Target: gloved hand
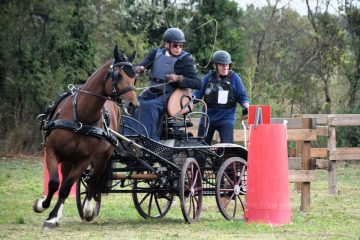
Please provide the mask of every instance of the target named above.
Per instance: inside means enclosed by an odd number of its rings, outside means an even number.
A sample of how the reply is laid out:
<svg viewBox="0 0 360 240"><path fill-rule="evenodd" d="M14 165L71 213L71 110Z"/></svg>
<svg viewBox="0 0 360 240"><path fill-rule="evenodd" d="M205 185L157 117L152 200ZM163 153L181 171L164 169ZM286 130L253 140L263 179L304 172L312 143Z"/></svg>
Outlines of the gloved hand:
<svg viewBox="0 0 360 240"><path fill-rule="evenodd" d="M248 108L243 108L242 111L242 115L244 115L244 116L248 114Z"/></svg>
<svg viewBox="0 0 360 240"><path fill-rule="evenodd" d="M143 75L145 71L145 67L143 66L134 66L134 69L135 73L140 74L138 75Z"/></svg>
<svg viewBox="0 0 360 240"><path fill-rule="evenodd" d="M172 74L168 74L167 76L166 74L165 80L171 82L182 82L184 78L183 75Z"/></svg>
<svg viewBox="0 0 360 240"><path fill-rule="evenodd" d="M248 107L247 109L246 107L242 109L242 111L241 120L245 120L248 119Z"/></svg>

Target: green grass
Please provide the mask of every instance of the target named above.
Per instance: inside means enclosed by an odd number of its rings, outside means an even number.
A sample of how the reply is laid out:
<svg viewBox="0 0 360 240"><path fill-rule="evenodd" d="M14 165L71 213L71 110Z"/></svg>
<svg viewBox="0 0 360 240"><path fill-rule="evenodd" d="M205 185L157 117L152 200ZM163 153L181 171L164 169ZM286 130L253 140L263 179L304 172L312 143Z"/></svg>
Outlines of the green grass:
<svg viewBox="0 0 360 240"><path fill-rule="evenodd" d="M49 214L49 209L41 214L33 213L32 204L35 199L42 196L43 184L43 163L39 160L1 158L0 163L0 239L118 239L247 239L360 239L360 164L340 165L337 170L337 187L340 192L337 196L328 195L327 178L327 172L323 170L317 170L317 181L311 184L311 209L307 212L299 212L300 202L300 193L296 192L293 184L290 183L292 212L292 223L277 228L266 224L248 224L243 221L231 222L224 220L217 209L214 197L206 197L200 222L195 224L184 224L178 198L169 212L163 219L149 220L142 219L135 210L130 194L110 194L103 197L100 215L95 223L85 223L80 220L77 212L75 198L68 198L65 205L62 222L58 228L47 232L42 229L42 224Z"/></svg>

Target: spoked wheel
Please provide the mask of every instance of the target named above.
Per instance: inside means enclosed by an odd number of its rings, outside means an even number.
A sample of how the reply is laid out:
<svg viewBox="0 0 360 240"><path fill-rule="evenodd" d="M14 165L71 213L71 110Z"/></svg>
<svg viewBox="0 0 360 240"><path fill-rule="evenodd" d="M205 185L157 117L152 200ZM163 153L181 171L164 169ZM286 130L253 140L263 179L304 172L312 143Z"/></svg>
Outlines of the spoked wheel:
<svg viewBox="0 0 360 240"><path fill-rule="evenodd" d="M180 189L179 195L181 204L181 208L184 218L187 223L191 223L199 220L200 215L202 206L202 199L203 195L202 180L200 168L197 162L194 158L187 158L182 168L180 179Z"/></svg>
<svg viewBox="0 0 360 240"><path fill-rule="evenodd" d="M81 176L77 182L76 183L76 200L78 212L82 220L90 221L95 218L99 214L101 205L101 192L100 194L99 192L95 198L96 205L95 203L95 210L92 218L90 219L84 219L84 217L83 210L87 194L88 194L88 182L91 176L91 169L87 169Z"/></svg>
<svg viewBox="0 0 360 240"><path fill-rule="evenodd" d="M157 180L133 180L133 189L132 196L135 207L138 212L142 217L146 219L151 218L161 218L165 216L169 210L173 201L174 193L168 192L170 191L165 191L164 186L162 186L160 181L156 179Z"/></svg>
<svg viewBox="0 0 360 240"><path fill-rule="evenodd" d="M217 174L216 181L216 189L215 187L216 199L217 205L221 213L225 219L230 220L244 219L245 200L247 177L247 163L244 159L237 157L233 157L226 160L221 166Z"/></svg>

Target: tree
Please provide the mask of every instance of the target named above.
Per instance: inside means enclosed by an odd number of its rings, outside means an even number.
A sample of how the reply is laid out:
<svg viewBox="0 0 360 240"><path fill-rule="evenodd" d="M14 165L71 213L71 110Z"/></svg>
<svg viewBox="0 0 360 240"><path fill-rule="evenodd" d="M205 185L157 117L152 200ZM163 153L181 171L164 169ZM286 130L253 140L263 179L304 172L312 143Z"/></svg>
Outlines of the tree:
<svg viewBox="0 0 360 240"><path fill-rule="evenodd" d="M40 135L35 123L35 117L44 110L58 95L67 90L68 84L81 84L101 64L110 59L115 45L128 54L134 50L138 52L136 63L145 56L151 47L160 47L163 33L169 27L179 27L184 31L187 41L185 49L194 55L200 75L208 71L210 59L214 51L222 49L227 51L231 54L233 62L232 68L240 74L253 104L271 104L273 116L289 116L293 113L359 112L360 106L359 96L360 92L360 20L359 5L354 0L339 0L342 8L341 15L331 15L327 11L317 12L309 8L307 16L301 16L286 5L280 6L281 1L267 1L268 6L259 9L250 5L246 11L240 10L234 0L187 0L183 1L169 0L113 0L109 1L89 0L24 0L0 1L0 73L0 151L31 151L40 146ZM328 0L321 0L327 4Z"/></svg>
<svg viewBox="0 0 360 240"><path fill-rule="evenodd" d="M309 1L305 0L308 8L308 17L315 34L313 36L315 44L313 65L315 69L314 73L314 77L319 79L323 82L323 86L326 104L324 109L325 113L330 113L332 108L331 106L332 98L330 93L331 81L332 76L337 72L339 66L340 66L345 53L345 45L344 32L339 24L338 18L327 13L328 6L324 13L313 13L309 5ZM328 1L326 7L329 3Z"/></svg>
<svg viewBox="0 0 360 240"><path fill-rule="evenodd" d="M350 110L360 109L359 93L360 89L360 10L359 5L354 4L356 1L349 0L345 0L343 4L343 8L345 11L345 15L344 17L347 23L346 28L348 32L349 36L350 48L350 54L348 63L345 67L344 72L350 84L349 89L349 95L348 106Z"/></svg>
<svg viewBox="0 0 360 240"><path fill-rule="evenodd" d="M86 6L85 2L69 1L49 1L30 0L26 1L10 1L2 4L1 9L2 18L0 22L1 30L1 43L3 47L0 51L4 68L2 82L2 88L4 95L1 95L1 127L0 132L5 139L2 147L13 151L28 150L34 146L34 136L39 136L35 127L34 129L35 116L44 111L46 106L58 95L62 92L68 83L79 83L84 81L93 67L93 58L92 45L88 35L88 30L81 19L81 6Z"/></svg>
<svg viewBox="0 0 360 240"><path fill-rule="evenodd" d="M198 1L197 11L194 15L190 25L191 30L188 38L192 39L192 42L187 46L189 50L196 58L201 73L205 73L209 67L209 62L212 55L216 50L226 50L231 54L233 63L233 70L241 72L246 48L245 44L244 29L241 28L242 11L237 8L237 4L233 1L225 0L215 1L217 0L211 0L207 1Z"/></svg>

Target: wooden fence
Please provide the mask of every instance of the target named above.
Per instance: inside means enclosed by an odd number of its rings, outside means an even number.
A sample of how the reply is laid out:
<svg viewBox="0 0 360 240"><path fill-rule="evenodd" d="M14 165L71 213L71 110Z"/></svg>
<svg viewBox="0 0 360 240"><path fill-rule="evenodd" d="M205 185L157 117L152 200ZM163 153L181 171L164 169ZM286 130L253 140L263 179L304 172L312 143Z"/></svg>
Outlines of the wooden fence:
<svg viewBox="0 0 360 240"><path fill-rule="evenodd" d="M316 169L328 169L328 182L330 194L337 194L336 185L336 162L342 160L360 160L360 148L336 148L336 127L341 126L360 126L360 114L333 114L329 115L321 114L297 114L290 118L271 118L271 124L281 124L287 121L288 135L288 142L295 142L295 148L289 151L289 181L297 184L301 192L301 203L300 210L307 211L310 206L310 190L311 182L316 181ZM317 140L318 136L323 136L327 138L327 148L311 148L311 142ZM234 138L236 142L244 142L245 138L244 130L240 129L236 129L234 133ZM247 132L246 140L250 139Z"/></svg>
<svg viewBox="0 0 360 240"><path fill-rule="evenodd" d="M336 169L337 161L352 160L360 160L360 148L338 148L336 145L336 127L343 126L360 126L360 114L297 114L292 117L299 118L311 118L316 126L318 136L327 136L327 148L312 148L311 151L310 157L316 160L320 169L325 167L328 171L328 185L330 194L337 194L336 184L337 186L336 177ZM327 163L323 163L325 159Z"/></svg>

